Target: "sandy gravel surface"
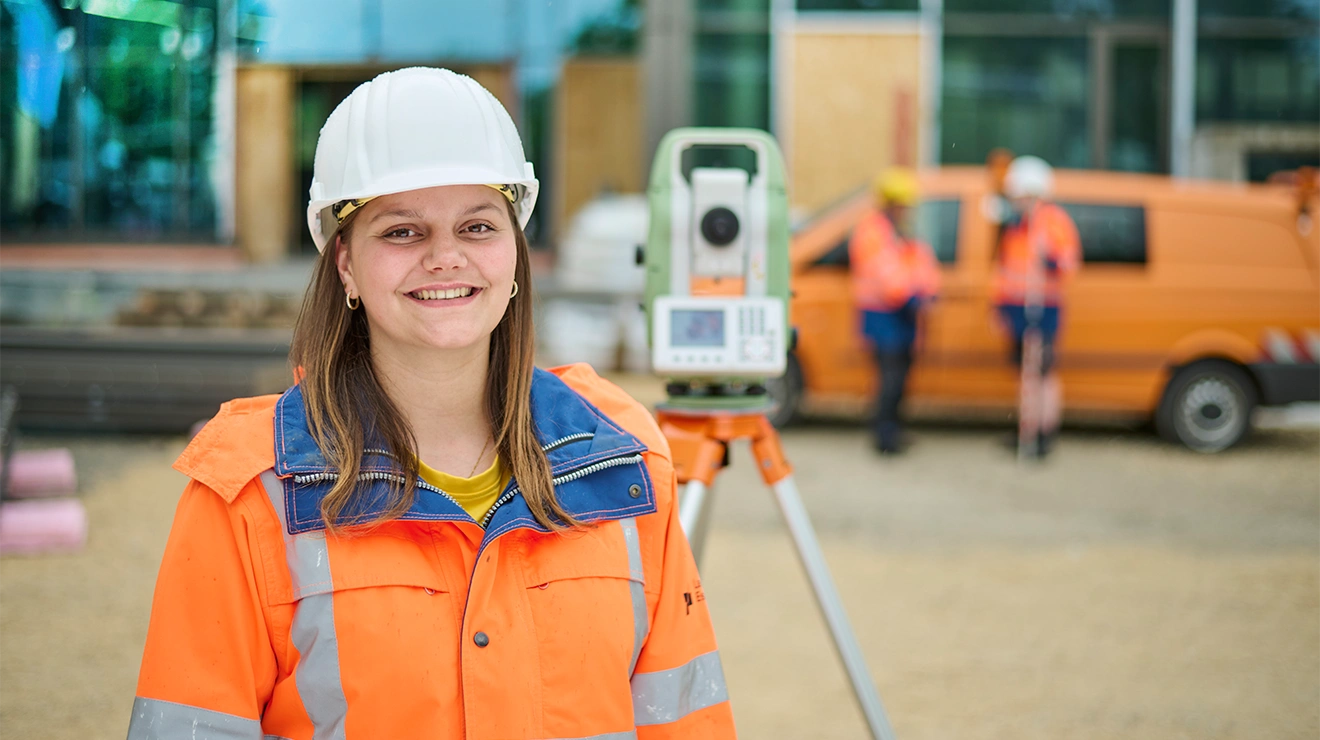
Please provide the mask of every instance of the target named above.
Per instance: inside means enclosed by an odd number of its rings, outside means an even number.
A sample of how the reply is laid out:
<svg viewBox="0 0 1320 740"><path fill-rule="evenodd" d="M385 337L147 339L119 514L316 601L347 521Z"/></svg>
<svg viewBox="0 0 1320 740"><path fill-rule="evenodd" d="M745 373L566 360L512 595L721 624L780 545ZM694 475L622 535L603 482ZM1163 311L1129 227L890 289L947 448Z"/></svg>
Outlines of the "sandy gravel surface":
<svg viewBox="0 0 1320 740"><path fill-rule="evenodd" d="M1315 738L1320 735L1320 431L1271 429L1242 449L1213 458L1184 453L1136 433L1071 432L1050 464L1024 472L994 443L995 430L932 426L916 429L913 453L895 461L874 458L856 427L816 424L786 432L785 445L889 714L901 738ZM28 437L27 447L69 445L75 453L92 527L89 547L77 556L0 559L0 738L122 738L126 729L156 569L183 479L168 466L183 446L182 438ZM866 733L769 492L760 484L745 448L736 448L732 468L717 480L714 526L702 568L742 736L752 738L865 738Z"/></svg>

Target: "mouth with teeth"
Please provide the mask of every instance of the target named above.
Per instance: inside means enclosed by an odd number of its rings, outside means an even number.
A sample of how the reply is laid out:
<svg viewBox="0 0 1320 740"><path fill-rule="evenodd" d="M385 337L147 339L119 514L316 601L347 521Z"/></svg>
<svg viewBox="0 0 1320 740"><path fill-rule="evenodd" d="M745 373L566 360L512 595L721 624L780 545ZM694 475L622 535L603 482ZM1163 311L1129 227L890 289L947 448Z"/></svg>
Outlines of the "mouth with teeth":
<svg viewBox="0 0 1320 740"><path fill-rule="evenodd" d="M457 288L434 290L418 290L406 294L415 300L427 302L467 302L462 299L470 299L479 293L481 289L467 286Z"/></svg>

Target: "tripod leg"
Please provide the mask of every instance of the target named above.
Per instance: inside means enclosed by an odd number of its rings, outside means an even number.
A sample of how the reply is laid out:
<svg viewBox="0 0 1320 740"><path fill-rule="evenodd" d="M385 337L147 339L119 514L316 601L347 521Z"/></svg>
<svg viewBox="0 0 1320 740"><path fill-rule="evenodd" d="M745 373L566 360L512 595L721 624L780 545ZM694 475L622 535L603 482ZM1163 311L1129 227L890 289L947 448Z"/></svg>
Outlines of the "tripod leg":
<svg viewBox="0 0 1320 740"><path fill-rule="evenodd" d="M802 503L792 475L788 475L772 485L776 497L816 596L818 604L832 633L837 650L849 676L855 696L864 714L872 737L876 740L894 740L895 735L886 715L827 565L806 511Z"/></svg>
<svg viewBox="0 0 1320 740"><path fill-rule="evenodd" d="M1035 461L1038 457L1038 444L1041 427L1042 399L1042 385L1043 346L1040 330L1029 326L1023 337L1023 352L1020 382L1019 421L1019 438L1017 450L1017 459L1019 463Z"/></svg>
<svg viewBox="0 0 1320 740"><path fill-rule="evenodd" d="M680 502L679 513L680 522L687 537L696 563L700 566L709 524L711 503L713 499L713 494L704 482L694 479L685 484Z"/></svg>

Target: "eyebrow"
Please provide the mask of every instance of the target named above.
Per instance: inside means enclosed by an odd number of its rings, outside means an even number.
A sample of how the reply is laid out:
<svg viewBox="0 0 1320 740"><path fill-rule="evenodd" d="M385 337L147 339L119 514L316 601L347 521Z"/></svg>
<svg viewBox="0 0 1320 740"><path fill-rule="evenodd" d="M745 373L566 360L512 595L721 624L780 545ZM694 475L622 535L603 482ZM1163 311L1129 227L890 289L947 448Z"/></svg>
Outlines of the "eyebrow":
<svg viewBox="0 0 1320 740"><path fill-rule="evenodd" d="M423 215L418 211L411 209L393 209L376 214L371 220L371 224L386 217L397 217L416 220L420 221L424 219ZM482 203L473 206L464 211L459 218L466 218L472 215L488 210L497 212L500 210L495 206L488 203Z"/></svg>
<svg viewBox="0 0 1320 740"><path fill-rule="evenodd" d="M460 215L464 218L486 210L499 211L497 207L489 203L480 203L469 208Z"/></svg>
<svg viewBox="0 0 1320 740"><path fill-rule="evenodd" d="M417 220L423 220L423 216L417 211L410 209L394 209L376 214L371 220L372 223L387 217L398 217Z"/></svg>

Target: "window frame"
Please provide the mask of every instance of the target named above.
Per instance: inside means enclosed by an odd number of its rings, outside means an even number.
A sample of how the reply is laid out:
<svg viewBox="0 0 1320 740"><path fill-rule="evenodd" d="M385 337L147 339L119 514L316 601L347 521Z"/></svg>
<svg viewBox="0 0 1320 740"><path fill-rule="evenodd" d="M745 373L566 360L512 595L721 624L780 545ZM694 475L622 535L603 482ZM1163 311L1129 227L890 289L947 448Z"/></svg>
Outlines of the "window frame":
<svg viewBox="0 0 1320 740"><path fill-rule="evenodd" d="M1150 265L1150 224L1148 204L1141 202L1107 202L1073 198L1057 200L1053 202L1067 213L1077 228L1081 249L1081 265L1083 269L1098 266L1140 269L1148 269ZM1097 257L1087 258L1087 243L1096 244L1094 219L1086 216L1080 217L1076 209L1115 209L1139 214L1141 239L1141 252L1140 259ZM1084 228L1091 231L1093 237L1089 239Z"/></svg>

